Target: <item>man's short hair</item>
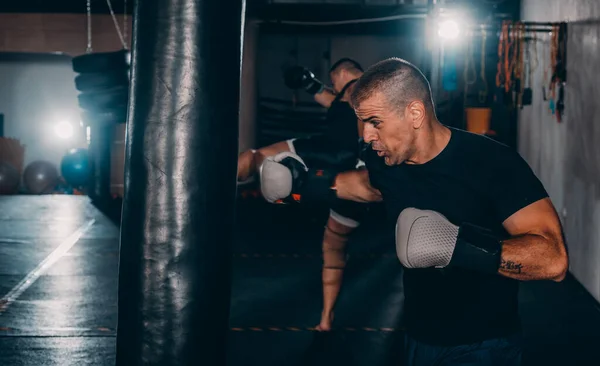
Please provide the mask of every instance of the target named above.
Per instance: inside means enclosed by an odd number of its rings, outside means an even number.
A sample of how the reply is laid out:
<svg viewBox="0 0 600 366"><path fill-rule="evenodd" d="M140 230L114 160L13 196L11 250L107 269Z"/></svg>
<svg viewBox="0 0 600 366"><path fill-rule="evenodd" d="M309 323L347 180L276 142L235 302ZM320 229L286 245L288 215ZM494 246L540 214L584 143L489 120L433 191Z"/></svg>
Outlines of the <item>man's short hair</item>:
<svg viewBox="0 0 600 366"><path fill-rule="evenodd" d="M352 59L348 58L342 58L334 63L331 67L329 71L330 74L338 71L345 70L353 72L362 72L364 71L360 64L356 61Z"/></svg>
<svg viewBox="0 0 600 366"><path fill-rule="evenodd" d="M408 104L416 100L421 101L427 110L434 111L434 104L432 98L431 88L429 82L420 70L408 61L398 58L389 58L373 65L366 70L356 83L351 96L351 104L356 107L362 102L369 98L376 93L380 93L387 99L388 103L399 111L403 111Z"/></svg>

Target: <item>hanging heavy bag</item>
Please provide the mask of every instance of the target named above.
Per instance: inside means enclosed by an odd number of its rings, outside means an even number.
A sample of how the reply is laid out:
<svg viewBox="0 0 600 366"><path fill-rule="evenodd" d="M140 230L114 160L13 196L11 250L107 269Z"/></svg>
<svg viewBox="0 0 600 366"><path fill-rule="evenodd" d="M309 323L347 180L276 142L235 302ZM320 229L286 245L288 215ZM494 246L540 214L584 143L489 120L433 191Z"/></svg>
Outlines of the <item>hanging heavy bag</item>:
<svg viewBox="0 0 600 366"><path fill-rule="evenodd" d="M79 94L78 97L79 105L82 109L99 113L121 107L126 108L128 101L128 88L124 87L119 87L95 92L87 92Z"/></svg>
<svg viewBox="0 0 600 366"><path fill-rule="evenodd" d="M129 81L129 70L118 70L104 73L86 73L76 76L75 81L76 89L82 92L91 92L118 87L128 87Z"/></svg>
<svg viewBox="0 0 600 366"><path fill-rule="evenodd" d="M113 109L108 109L103 112L97 113L89 111L85 111L81 113L81 121L86 125L106 125L121 124L126 123L127 117L127 108L117 108Z"/></svg>
<svg viewBox="0 0 600 366"><path fill-rule="evenodd" d="M128 70L130 63L130 52L127 50L119 50L119 51L99 53L90 53L74 57L72 60L72 66L74 72L81 73L101 73L116 70Z"/></svg>

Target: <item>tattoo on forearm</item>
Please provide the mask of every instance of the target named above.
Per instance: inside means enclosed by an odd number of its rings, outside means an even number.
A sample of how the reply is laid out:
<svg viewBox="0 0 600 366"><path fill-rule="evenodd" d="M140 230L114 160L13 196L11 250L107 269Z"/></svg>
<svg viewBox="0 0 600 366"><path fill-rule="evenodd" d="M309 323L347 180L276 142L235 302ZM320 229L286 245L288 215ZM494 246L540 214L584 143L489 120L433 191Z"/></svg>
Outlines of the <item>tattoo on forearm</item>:
<svg viewBox="0 0 600 366"><path fill-rule="evenodd" d="M523 265L519 263L511 261L501 260L500 268L506 271L519 274L521 273Z"/></svg>

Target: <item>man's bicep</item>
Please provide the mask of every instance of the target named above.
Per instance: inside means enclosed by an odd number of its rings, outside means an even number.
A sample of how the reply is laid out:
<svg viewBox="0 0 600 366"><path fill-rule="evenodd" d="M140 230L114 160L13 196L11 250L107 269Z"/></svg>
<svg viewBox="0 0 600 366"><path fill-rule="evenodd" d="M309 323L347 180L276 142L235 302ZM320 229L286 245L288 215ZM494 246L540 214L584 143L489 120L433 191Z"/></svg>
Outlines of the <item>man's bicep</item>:
<svg viewBox="0 0 600 366"><path fill-rule="evenodd" d="M512 236L516 236L528 234L535 234L545 236L552 236L561 235L561 224L553 204L549 198L543 198L520 209L507 218L503 223L504 228Z"/></svg>
<svg viewBox="0 0 600 366"><path fill-rule="evenodd" d="M329 108L336 97L336 94L331 90L332 89L326 88L322 92L314 95L314 100L321 105L326 108Z"/></svg>

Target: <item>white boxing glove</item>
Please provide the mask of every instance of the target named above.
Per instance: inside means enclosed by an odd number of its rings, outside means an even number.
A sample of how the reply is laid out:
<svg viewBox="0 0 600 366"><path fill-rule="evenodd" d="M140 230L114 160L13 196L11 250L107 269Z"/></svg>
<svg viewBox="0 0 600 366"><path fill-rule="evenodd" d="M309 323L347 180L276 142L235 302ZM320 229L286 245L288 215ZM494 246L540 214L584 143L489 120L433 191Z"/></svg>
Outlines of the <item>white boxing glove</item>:
<svg viewBox="0 0 600 366"><path fill-rule="evenodd" d="M291 152L283 152L272 156L265 158L259 169L260 183L261 192L263 196L268 202L273 203L286 199L291 196L295 185L295 180L300 179L308 170L307 166L299 156Z"/></svg>

